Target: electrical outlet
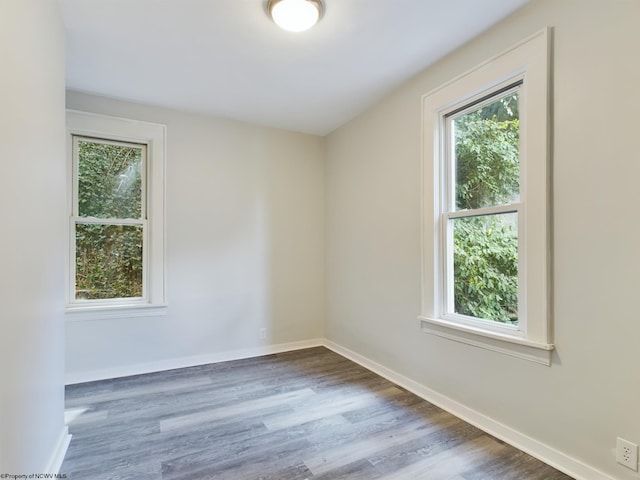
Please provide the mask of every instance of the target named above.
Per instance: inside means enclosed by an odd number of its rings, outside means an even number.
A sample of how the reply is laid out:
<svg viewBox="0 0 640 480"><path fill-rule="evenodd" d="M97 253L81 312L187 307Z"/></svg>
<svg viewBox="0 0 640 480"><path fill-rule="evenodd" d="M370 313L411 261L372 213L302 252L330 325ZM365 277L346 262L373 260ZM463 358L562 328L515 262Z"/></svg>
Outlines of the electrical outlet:
<svg viewBox="0 0 640 480"><path fill-rule="evenodd" d="M627 467L634 471L638 471L638 445L618 437L616 443L616 462Z"/></svg>
<svg viewBox="0 0 640 480"><path fill-rule="evenodd" d="M260 328L259 333L260 339L266 339L266 328Z"/></svg>

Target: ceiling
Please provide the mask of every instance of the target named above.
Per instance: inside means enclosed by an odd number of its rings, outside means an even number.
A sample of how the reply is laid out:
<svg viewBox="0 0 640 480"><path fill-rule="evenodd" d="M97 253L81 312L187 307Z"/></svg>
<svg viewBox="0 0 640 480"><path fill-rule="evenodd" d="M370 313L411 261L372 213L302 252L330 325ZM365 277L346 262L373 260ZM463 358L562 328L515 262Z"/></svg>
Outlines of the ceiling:
<svg viewBox="0 0 640 480"><path fill-rule="evenodd" d="M59 0L67 36L67 87L74 90L303 132L324 135L353 118L409 78L522 6L530 0L324 0L326 14L313 29L302 33L281 31L266 14L266 0Z"/></svg>

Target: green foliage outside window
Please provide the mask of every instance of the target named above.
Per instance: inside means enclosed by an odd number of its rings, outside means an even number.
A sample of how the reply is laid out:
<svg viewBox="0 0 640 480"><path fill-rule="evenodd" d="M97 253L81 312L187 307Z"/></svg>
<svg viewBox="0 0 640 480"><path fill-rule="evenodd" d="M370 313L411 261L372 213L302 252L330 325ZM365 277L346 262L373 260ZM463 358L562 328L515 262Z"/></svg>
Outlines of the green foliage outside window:
<svg viewBox="0 0 640 480"><path fill-rule="evenodd" d="M123 219L131 218L138 219L142 217L142 180L141 176L142 156L142 148L134 146L105 144L89 141L78 141L78 215L82 217L114 218Z"/></svg>
<svg viewBox="0 0 640 480"><path fill-rule="evenodd" d="M517 225L515 231L509 221L499 216L489 216L457 220L454 232L454 295L456 312L475 317L505 323L517 324L518 285L517 281L518 269L518 258Z"/></svg>
<svg viewBox="0 0 640 480"><path fill-rule="evenodd" d="M518 324L518 252L517 219L515 214L498 214L452 220L454 224L454 294L455 312L483 319L510 324ZM517 93L506 96L490 104L455 119L456 210L474 209L512 203L519 201L519 122Z"/></svg>
<svg viewBox="0 0 640 480"><path fill-rule="evenodd" d="M98 299L123 298L141 297L143 293L142 280L143 276L142 263L142 228L138 226L122 225L78 224L76 228L76 298L85 300Z"/></svg>
<svg viewBox="0 0 640 480"><path fill-rule="evenodd" d="M77 190L78 214L81 219L76 222L76 299L103 299L141 297L143 293L143 230L140 224L131 225L82 222L82 217L115 220L131 219L140 220L143 214L142 179L142 147L133 145L109 144L80 139L77 143L78 175L78 186Z"/></svg>

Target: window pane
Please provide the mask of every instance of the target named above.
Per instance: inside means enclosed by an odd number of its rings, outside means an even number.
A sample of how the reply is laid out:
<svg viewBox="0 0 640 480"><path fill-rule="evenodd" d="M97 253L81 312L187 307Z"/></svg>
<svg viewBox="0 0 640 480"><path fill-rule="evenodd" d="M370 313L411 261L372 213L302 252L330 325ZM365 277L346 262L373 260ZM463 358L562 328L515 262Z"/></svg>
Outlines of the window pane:
<svg viewBox="0 0 640 480"><path fill-rule="evenodd" d="M453 258L454 268L454 308L456 313L492 321L518 325L518 238L517 213L452 219L454 240Z"/></svg>
<svg viewBox="0 0 640 480"><path fill-rule="evenodd" d="M78 215L85 217L112 218L142 218L142 146L130 145L114 145L82 140L78 142Z"/></svg>
<svg viewBox="0 0 640 480"><path fill-rule="evenodd" d="M455 176L455 194L456 210L474 209L519 202L519 120L518 93L516 90L490 103L456 117L453 121Z"/></svg>
<svg viewBox="0 0 640 480"><path fill-rule="evenodd" d="M142 227L137 225L120 225L76 224L76 300L143 297L143 271L142 244L143 236Z"/></svg>

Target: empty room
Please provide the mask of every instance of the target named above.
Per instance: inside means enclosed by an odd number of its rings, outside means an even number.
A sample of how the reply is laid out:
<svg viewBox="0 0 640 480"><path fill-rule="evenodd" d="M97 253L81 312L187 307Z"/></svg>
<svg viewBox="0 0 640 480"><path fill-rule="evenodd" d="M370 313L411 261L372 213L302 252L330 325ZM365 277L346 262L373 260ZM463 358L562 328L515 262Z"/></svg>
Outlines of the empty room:
<svg viewBox="0 0 640 480"><path fill-rule="evenodd" d="M218 479L640 480L640 323L635 305L640 275L639 159L636 134L640 123L640 0L0 0L0 210L3 221L0 260L0 478L38 478L167 480Z"/></svg>

